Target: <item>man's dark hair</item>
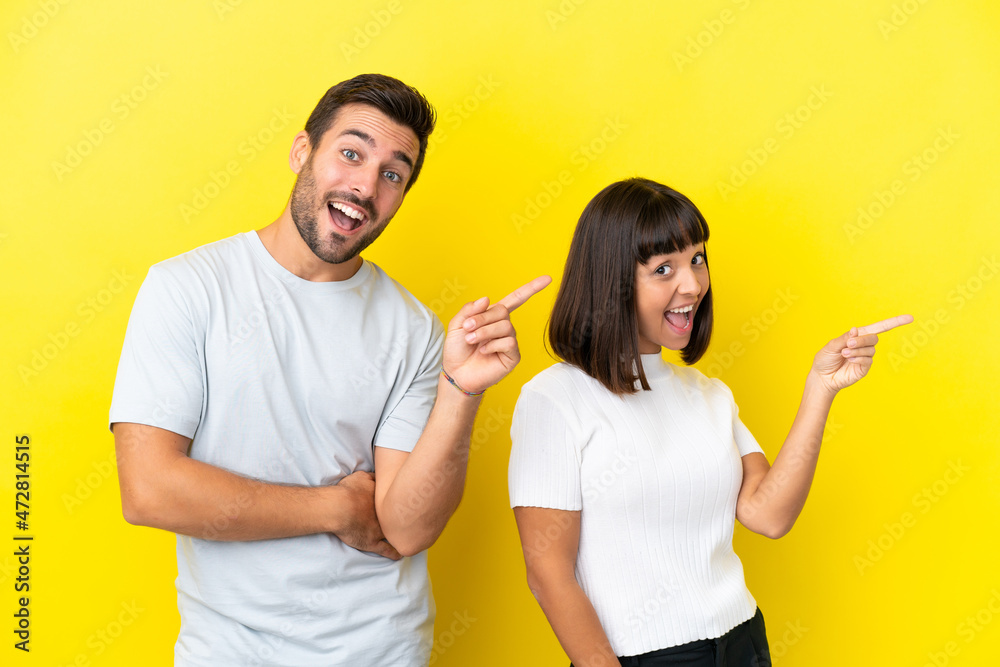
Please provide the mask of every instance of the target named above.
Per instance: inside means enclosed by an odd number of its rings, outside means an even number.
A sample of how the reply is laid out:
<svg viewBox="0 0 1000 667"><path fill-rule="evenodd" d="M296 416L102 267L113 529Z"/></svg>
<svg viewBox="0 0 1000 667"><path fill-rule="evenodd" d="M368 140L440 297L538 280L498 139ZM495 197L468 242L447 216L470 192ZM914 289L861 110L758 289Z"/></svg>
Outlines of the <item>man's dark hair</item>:
<svg viewBox="0 0 1000 667"><path fill-rule="evenodd" d="M576 227L549 326L549 341L554 352L565 361L578 367L617 395L635 393L637 376L644 391L650 389L640 360L635 292L637 266L655 255L673 253L709 239L709 228L703 216L689 199L669 187L644 178L633 178L608 185L589 202ZM708 347L713 325L711 285L699 305L688 344L682 350L682 360L689 365L699 360Z"/></svg>
<svg viewBox="0 0 1000 667"><path fill-rule="evenodd" d="M309 137L310 147L314 148L320 144L324 134L335 121L341 107L350 104L365 104L375 108L394 121L411 129L417 136L419 143L419 152L405 188L406 192L415 182L423 164L429 136L434 129L436 118L435 110L426 98L414 88L392 77L380 74L363 74L334 85L326 92L312 112L304 128Z"/></svg>

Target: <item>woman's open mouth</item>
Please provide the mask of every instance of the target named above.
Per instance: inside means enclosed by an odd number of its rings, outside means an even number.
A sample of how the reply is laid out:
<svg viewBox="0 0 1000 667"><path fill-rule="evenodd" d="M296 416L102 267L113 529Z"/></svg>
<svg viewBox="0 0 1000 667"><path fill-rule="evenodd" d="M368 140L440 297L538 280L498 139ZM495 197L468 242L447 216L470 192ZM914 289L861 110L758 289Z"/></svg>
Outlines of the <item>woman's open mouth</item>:
<svg viewBox="0 0 1000 667"><path fill-rule="evenodd" d="M694 306L692 305L666 311L664 315L666 321L673 331L680 335L686 334L690 332L692 327Z"/></svg>

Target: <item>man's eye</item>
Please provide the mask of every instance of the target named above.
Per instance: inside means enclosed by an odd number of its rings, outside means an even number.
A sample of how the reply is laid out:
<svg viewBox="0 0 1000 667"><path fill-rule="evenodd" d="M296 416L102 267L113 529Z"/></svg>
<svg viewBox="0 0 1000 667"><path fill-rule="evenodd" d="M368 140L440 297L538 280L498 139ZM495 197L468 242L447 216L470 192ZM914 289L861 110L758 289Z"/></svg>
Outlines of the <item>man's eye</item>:
<svg viewBox="0 0 1000 667"><path fill-rule="evenodd" d="M342 152L344 156L351 160L356 160L358 157L357 153L351 149L344 149Z"/></svg>
<svg viewBox="0 0 1000 667"><path fill-rule="evenodd" d="M391 181L395 183L401 182L401 177L397 173L389 171L385 171L387 172L383 172L384 176Z"/></svg>

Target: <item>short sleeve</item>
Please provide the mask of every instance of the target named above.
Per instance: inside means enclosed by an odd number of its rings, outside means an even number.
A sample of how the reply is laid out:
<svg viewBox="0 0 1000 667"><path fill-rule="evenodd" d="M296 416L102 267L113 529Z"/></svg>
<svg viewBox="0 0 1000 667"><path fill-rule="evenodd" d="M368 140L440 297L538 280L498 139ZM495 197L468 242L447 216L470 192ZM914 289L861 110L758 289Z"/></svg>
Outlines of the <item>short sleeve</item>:
<svg viewBox="0 0 1000 667"><path fill-rule="evenodd" d="M581 442L577 431L556 402L546 394L524 387L515 407L511 430L512 445L508 478L510 503L511 507L526 506L565 510L582 510L581 473Z"/></svg>
<svg viewBox="0 0 1000 667"><path fill-rule="evenodd" d="M179 282L170 277L166 270L158 265L151 268L138 292L129 320L117 372L109 418L110 423L131 422L159 427L192 439L199 424L203 406L204 390L204 324L199 325L192 315L192 306Z"/></svg>
<svg viewBox="0 0 1000 667"><path fill-rule="evenodd" d="M412 353L419 356L420 361L413 378L399 399L392 406L380 425L373 441L374 446L411 452L425 428L436 398L438 378L441 369L444 335L443 327L437 317L431 317L431 334L425 337L426 342L422 350L408 350L404 353Z"/></svg>
<svg viewBox="0 0 1000 667"><path fill-rule="evenodd" d="M733 436L741 457L756 452L763 453L762 449L747 427L743 423L739 417L739 409L731 391L721 380L713 379L712 381L724 391L731 405Z"/></svg>

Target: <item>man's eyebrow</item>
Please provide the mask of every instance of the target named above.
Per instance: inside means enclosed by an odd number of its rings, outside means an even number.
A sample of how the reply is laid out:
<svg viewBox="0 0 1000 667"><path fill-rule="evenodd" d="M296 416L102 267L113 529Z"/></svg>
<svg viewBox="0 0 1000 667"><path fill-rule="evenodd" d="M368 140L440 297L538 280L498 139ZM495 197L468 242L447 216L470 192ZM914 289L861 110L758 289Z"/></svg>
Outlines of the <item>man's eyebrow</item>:
<svg viewBox="0 0 1000 667"><path fill-rule="evenodd" d="M367 133L361 130L350 128L343 130L340 136L351 135L358 137L374 149L376 147L376 143L373 137ZM403 162L412 170L414 166L411 158L405 153L401 151L394 151L393 157Z"/></svg>

